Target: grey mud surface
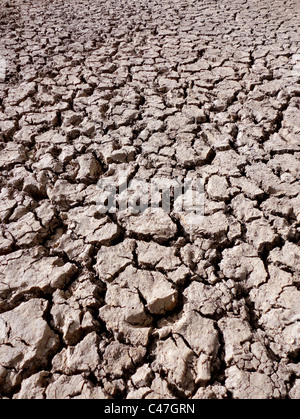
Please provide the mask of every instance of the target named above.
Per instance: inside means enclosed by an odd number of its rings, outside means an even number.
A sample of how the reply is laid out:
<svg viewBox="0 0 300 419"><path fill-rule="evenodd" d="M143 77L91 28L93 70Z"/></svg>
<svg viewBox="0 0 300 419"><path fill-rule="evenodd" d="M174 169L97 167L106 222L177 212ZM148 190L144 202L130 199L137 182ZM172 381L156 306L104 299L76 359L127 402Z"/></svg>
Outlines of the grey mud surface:
<svg viewBox="0 0 300 419"><path fill-rule="evenodd" d="M299 245L300 201L300 8L298 0L141 1L85 0L46 1L42 0L1 0L0 17L0 317L0 393L2 398L162 398L234 398L300 398L300 249ZM201 224L192 226L176 213L101 214L97 205L99 195L98 180L196 177L205 181L205 216Z"/></svg>

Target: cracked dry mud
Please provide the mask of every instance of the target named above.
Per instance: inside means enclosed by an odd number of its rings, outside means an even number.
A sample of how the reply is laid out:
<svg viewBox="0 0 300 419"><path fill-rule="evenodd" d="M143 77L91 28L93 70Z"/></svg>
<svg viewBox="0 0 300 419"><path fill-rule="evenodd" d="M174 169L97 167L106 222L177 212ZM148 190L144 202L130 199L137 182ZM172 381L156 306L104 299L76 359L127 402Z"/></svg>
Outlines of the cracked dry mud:
<svg viewBox="0 0 300 419"><path fill-rule="evenodd" d="M300 398L300 229L300 9L298 0L141 1L85 0L10 0L0 2L0 190L0 398L162 398L220 398ZM173 211L137 214L101 213L97 204L99 193L98 180L173 178L200 176L205 184L205 215L200 225L189 225Z"/></svg>

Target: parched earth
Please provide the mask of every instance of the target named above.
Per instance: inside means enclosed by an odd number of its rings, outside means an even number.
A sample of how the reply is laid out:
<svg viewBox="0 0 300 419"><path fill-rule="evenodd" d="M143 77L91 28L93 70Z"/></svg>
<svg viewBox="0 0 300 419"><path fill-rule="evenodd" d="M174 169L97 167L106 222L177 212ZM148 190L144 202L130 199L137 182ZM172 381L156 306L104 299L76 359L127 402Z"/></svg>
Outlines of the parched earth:
<svg viewBox="0 0 300 419"><path fill-rule="evenodd" d="M197 1L165 0L0 0L0 398L121 398L125 399L300 398L300 26L300 4L298 0L201 0ZM171 206L169 210L100 212L99 200L104 192L99 185L99 179L113 183L174 179L201 178L205 187L204 215L199 223L191 223Z"/></svg>

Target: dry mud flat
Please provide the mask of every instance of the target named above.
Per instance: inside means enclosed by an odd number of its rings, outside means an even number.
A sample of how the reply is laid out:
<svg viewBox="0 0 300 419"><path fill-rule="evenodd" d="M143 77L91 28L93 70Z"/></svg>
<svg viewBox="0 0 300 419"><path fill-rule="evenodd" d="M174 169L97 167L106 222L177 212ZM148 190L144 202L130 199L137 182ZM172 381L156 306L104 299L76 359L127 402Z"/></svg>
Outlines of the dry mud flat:
<svg viewBox="0 0 300 419"><path fill-rule="evenodd" d="M0 25L0 392L2 398L195 398L300 398L300 249L299 245L300 193L300 13L298 0L142 1L83 0L77 1L1 0ZM175 212L99 213L99 178L110 181L203 178L205 190L205 215L201 224L190 224Z"/></svg>

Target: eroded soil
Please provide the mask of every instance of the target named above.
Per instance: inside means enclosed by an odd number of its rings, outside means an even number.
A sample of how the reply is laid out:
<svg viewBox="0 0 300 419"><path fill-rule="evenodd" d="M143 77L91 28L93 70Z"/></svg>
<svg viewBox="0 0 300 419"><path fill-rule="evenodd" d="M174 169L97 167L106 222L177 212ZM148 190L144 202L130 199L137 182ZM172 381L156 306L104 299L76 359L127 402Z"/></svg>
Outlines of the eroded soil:
<svg viewBox="0 0 300 419"><path fill-rule="evenodd" d="M300 398L300 258L299 235L300 209L300 28L300 9L298 0L167 1L63 0L10 0L0 2L0 299L0 395L5 398ZM192 226L174 212L99 214L99 179L120 180L190 177L201 177L205 184L205 215L201 224Z"/></svg>

